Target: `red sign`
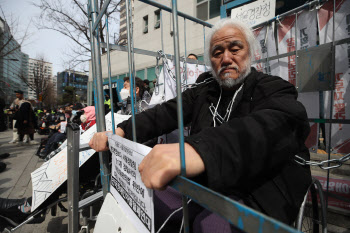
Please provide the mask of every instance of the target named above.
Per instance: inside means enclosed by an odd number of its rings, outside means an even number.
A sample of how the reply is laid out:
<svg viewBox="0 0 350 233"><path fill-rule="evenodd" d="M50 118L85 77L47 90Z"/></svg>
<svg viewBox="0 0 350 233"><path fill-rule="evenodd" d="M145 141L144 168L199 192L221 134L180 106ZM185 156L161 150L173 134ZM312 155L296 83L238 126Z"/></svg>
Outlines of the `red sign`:
<svg viewBox="0 0 350 233"><path fill-rule="evenodd" d="M328 190L330 194L331 193L350 199L350 180L333 178L329 178L329 186ZM330 206L339 208L347 211L348 213L350 210L350 203L332 197L328 197L328 205ZM326 177L318 176L313 176L319 180L321 184L324 191L326 191L327 187L327 179Z"/></svg>

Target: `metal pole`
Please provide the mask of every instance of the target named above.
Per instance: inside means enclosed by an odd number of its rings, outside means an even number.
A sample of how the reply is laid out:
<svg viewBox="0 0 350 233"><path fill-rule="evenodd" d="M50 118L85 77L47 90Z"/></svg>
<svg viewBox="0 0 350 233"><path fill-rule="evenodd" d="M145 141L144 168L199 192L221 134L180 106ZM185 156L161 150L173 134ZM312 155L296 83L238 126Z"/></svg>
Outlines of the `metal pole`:
<svg viewBox="0 0 350 233"><path fill-rule="evenodd" d="M298 23L297 25L298 21L298 13L294 14L296 15L295 22L295 68L296 72L295 83L296 89L298 89L298 82L297 84L298 76L298 67L297 63L298 55L298 42L297 44L298 38L298 27L297 29Z"/></svg>
<svg viewBox="0 0 350 233"><path fill-rule="evenodd" d="M110 0L106 0L103 5L100 12L99 11L99 15L97 17L94 21L94 22L92 29L94 35L95 33L97 28L102 18L103 14L105 14L109 5L109 3L112 1Z"/></svg>
<svg viewBox="0 0 350 233"><path fill-rule="evenodd" d="M184 71L185 75L184 78L185 76L185 84L186 82L185 90L187 87L188 81L187 66L187 52L186 37L186 20L184 17L184 45L185 49L184 50L184 54L185 58L183 62L184 62L184 67L185 67Z"/></svg>
<svg viewBox="0 0 350 233"><path fill-rule="evenodd" d="M115 127L114 114L114 110L113 93L112 88L111 73L110 56L109 40L108 17L106 14L106 33L107 51L107 58L108 70L109 86L110 102L111 106L111 110L112 128L113 134L115 134Z"/></svg>
<svg viewBox="0 0 350 233"><path fill-rule="evenodd" d="M204 21L189 15L178 11L178 13L177 14L182 17L192 21L199 24L212 28L213 26L213 25ZM172 11L172 9L171 8L154 1L150 0L138 0L140 1L156 7L163 10L167 11L171 13Z"/></svg>
<svg viewBox="0 0 350 233"><path fill-rule="evenodd" d="M331 148L332 128L333 111L334 99L334 95L335 75L335 49L336 49L335 44L335 20L336 12L335 8L336 6L336 2L337 1L333 0L333 19L332 44L332 64L331 83L331 87L330 106L330 118L329 129L328 146L327 150L328 156L328 160L330 160ZM328 200L329 184L330 172L328 168L327 173L327 177L326 196L326 207L328 207ZM330 166L330 163L328 163L328 166Z"/></svg>
<svg viewBox="0 0 350 233"><path fill-rule="evenodd" d="M203 31L204 45L204 54L206 50L206 41L205 32L205 28L203 25ZM204 65L205 73L207 70L206 65ZM203 55L206 56L206 54Z"/></svg>
<svg viewBox="0 0 350 233"><path fill-rule="evenodd" d="M134 83L133 88L134 88L132 92L134 95L134 105L133 112L134 110L136 114L137 112L137 107L135 110L136 102L137 104L136 91L136 76L135 59L134 54L135 54L134 50L133 27L132 8L131 5L130 3L129 11L130 22L130 26L131 38L130 36L131 42L131 55L132 67L132 71L133 85ZM131 4L131 0L130 1ZM136 139L136 136L135 137Z"/></svg>
<svg viewBox="0 0 350 233"><path fill-rule="evenodd" d="M79 153L80 133L80 129L78 124L72 123L73 124L68 124L67 129L67 140L68 144L67 163L67 183L68 205L68 233L74 233L78 232L79 215L78 211L79 195Z"/></svg>
<svg viewBox="0 0 350 233"><path fill-rule="evenodd" d="M97 123L97 132L101 132L105 131L105 118L103 89L102 80L101 57L100 51L99 34L99 25L94 33L92 38L93 42L93 48L92 52L94 53L95 71L96 75L95 77L96 85L97 98L97 102L94 106L98 106L96 117ZM101 176L101 180L103 191L104 197L108 193L109 187L109 160L108 153L104 152L99 152L100 170ZM96 19L98 10L97 6L98 0L93 0L93 4L91 6L91 10L92 24L96 23Z"/></svg>
<svg viewBox="0 0 350 233"><path fill-rule="evenodd" d="M179 133L179 141L181 161L181 175L186 177L186 165L185 161L184 140L184 126L182 108L183 110L182 103L181 80L180 67L180 63L179 40L178 23L177 4L177 0L172 0L172 6L173 26L173 30L174 34L173 38L174 44L174 57L175 67L176 79L177 101L177 114ZM182 200L183 208L184 228L185 232L189 232L188 211L187 201L187 197L183 195Z"/></svg>
<svg viewBox="0 0 350 233"><path fill-rule="evenodd" d="M161 33L161 44L163 53L165 54L164 47L163 32L163 19L162 21L163 16L163 12L164 11L160 10L160 19Z"/></svg>
<svg viewBox="0 0 350 233"><path fill-rule="evenodd" d="M130 1L128 0L126 0L126 6L127 26L127 30L128 50L128 61L130 81L130 86L131 96L130 94L131 99L132 117L132 129L133 141L136 142L136 124L135 120L134 101L134 80L133 82L134 77L133 73L133 69L132 53L131 31L130 24Z"/></svg>
<svg viewBox="0 0 350 233"><path fill-rule="evenodd" d="M91 16L91 0L89 0L88 6L88 10L89 14L88 15L90 32L90 36L91 54L92 74L92 78L93 80L91 84L91 86L93 90L94 95L94 99L95 111L98 112L97 98L96 83L96 72L94 48L93 38L92 27L93 24Z"/></svg>
<svg viewBox="0 0 350 233"><path fill-rule="evenodd" d="M267 25L266 30L266 35L264 43L265 43L266 51L266 61L265 65L266 71L267 74L271 74L270 70L269 57L269 46L267 42L268 38L269 29L270 25Z"/></svg>

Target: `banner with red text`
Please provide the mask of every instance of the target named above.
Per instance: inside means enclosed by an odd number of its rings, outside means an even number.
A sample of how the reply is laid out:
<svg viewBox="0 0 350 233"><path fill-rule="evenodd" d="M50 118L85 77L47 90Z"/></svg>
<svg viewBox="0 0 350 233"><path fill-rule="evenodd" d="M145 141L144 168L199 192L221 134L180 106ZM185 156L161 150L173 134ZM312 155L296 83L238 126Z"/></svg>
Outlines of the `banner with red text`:
<svg viewBox="0 0 350 233"><path fill-rule="evenodd" d="M281 54L294 51L296 46L298 50L316 46L317 32L316 11L304 11L296 15L292 15L284 18L278 26L278 46L280 55ZM294 85L297 85L296 55L291 56L279 59L280 72L280 76ZM299 93L298 99L306 108L309 118L319 118L319 92L308 92L306 93ZM307 145L310 150L313 151L317 150L318 142L318 124L311 124L311 131L307 140ZM297 77L300 79L307 78L305 77Z"/></svg>
<svg viewBox="0 0 350 233"><path fill-rule="evenodd" d="M272 24L261 27L254 30L254 34L258 43L259 46L255 53L254 52L255 60L259 60L265 58L266 58L278 55L277 54L276 42L274 34L274 23L272 23ZM273 75L279 76L280 74L278 62L277 58L276 60L274 60L263 62L256 63L251 66L255 67L258 71Z"/></svg>
<svg viewBox="0 0 350 233"><path fill-rule="evenodd" d="M203 65L187 63L186 62L187 68L185 67L183 62L180 62L181 83L184 85L190 85L195 83L199 75L205 72L205 71L209 71L210 68ZM172 61L168 59L167 61L169 68L172 72L165 70L164 75L165 101L167 101L175 97L176 97L176 83L174 79L171 77L175 77L175 67ZM187 88L183 86L182 91L183 91ZM184 74L186 74L185 69L187 72L187 76Z"/></svg>
<svg viewBox="0 0 350 233"><path fill-rule="evenodd" d="M330 206L334 208L335 209L341 210L350 213L350 203L345 201L344 200L346 199L350 200L350 180L346 179L334 178L329 178L329 183L328 192L334 195L329 195L328 198L328 206ZM326 192L327 190L327 177L322 176L312 175L319 180L322 186L323 191ZM338 195L339 199L334 197L337 197ZM345 199L343 200L339 200L341 199Z"/></svg>
<svg viewBox="0 0 350 233"><path fill-rule="evenodd" d="M349 49L350 43L347 44L337 45L335 51L335 86L333 98L334 97L332 117L334 119L341 120L350 119L350 108L349 104L350 96L350 88L349 84L350 74L350 51ZM350 0L336 0L335 17L335 40L345 39L350 37ZM333 1L328 1L318 10L318 15L320 43L322 44L331 42L333 39ZM334 153L350 153L350 124L345 124L333 123L331 131L331 147ZM326 118L330 118L330 114L331 92L329 91L325 93L325 106ZM326 127L326 134L328 139L329 131L329 127Z"/></svg>

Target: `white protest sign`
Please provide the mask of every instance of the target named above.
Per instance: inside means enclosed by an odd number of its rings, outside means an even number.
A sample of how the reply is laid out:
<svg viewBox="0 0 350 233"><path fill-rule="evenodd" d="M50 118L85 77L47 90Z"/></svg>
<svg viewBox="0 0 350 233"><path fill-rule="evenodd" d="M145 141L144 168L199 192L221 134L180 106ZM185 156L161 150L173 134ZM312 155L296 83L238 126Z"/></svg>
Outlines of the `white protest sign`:
<svg viewBox="0 0 350 233"><path fill-rule="evenodd" d="M252 27L259 24L269 20L275 17L275 10L276 0L258 0L253 2L231 10L231 17L232 19L236 19L245 23Z"/></svg>
<svg viewBox="0 0 350 233"><path fill-rule="evenodd" d="M61 122L60 129L61 133L65 133L67 122Z"/></svg>
<svg viewBox="0 0 350 233"><path fill-rule="evenodd" d="M139 165L145 156L150 152L151 148L131 141L109 133L108 135L109 147L112 154L112 166L110 191L126 215L130 220L138 231L139 232L147 232L154 233L154 218L153 195L153 191L145 187L141 179L141 176L138 170Z"/></svg>
<svg viewBox="0 0 350 233"><path fill-rule="evenodd" d="M60 147L61 151L48 161L43 164L37 169L31 173L32 183L32 198L33 198L31 211L33 211L38 207L62 184L67 180L67 140ZM96 125L94 125L83 133L80 138L80 144L87 144L96 132ZM85 163L95 152L93 149L79 152L79 166ZM123 115L115 114L115 125L116 125L129 118L129 115ZM106 126L107 130L112 130L111 117L111 113L106 115Z"/></svg>
<svg viewBox="0 0 350 233"><path fill-rule="evenodd" d="M180 62L181 83L185 85L190 85L195 83L199 75L210 69L210 67L207 67L203 65L186 63L187 65L186 69L187 71L187 77L185 74L184 62ZM169 72L165 72L164 77L165 101L167 101L176 97L176 84L175 80L171 78L171 74ZM175 74L175 68L174 63L170 60L168 58L167 62L172 73L173 74ZM187 88L183 87L182 90L183 91Z"/></svg>

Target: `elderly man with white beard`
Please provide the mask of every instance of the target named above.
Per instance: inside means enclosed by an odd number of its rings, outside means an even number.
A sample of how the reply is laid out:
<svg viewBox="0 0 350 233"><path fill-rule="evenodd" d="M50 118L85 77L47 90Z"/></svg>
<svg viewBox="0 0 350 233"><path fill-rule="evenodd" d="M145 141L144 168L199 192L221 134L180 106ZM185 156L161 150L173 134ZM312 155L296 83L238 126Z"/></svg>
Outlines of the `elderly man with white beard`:
<svg viewBox="0 0 350 233"><path fill-rule="evenodd" d="M191 124L191 135L185 138L186 172L188 177L216 191L240 201L246 205L288 224L295 220L301 203L311 180L310 168L295 163L295 154L309 160L309 153L304 143L309 131L309 125L305 109L301 103L297 101L297 91L293 85L279 77L264 74L250 67L255 49L255 38L250 28L240 22L229 19L219 21L213 28L207 40L207 59L212 68L211 72L203 73L197 80L198 86L192 89L188 89L182 93L184 124ZM180 159L179 144L156 145L138 167L143 181L148 188L156 189L164 189L171 180L180 174ZM136 124L137 140L141 143L150 139L172 131L177 128L176 99L172 99L151 109L136 115ZM108 150L106 133L96 133L90 142L90 146L97 151ZM116 133L124 138L132 139L131 119L118 125Z"/></svg>

